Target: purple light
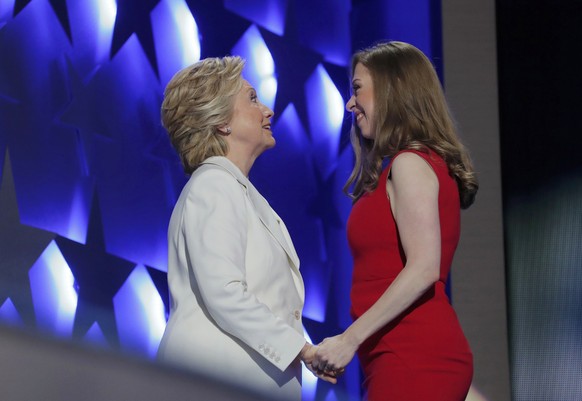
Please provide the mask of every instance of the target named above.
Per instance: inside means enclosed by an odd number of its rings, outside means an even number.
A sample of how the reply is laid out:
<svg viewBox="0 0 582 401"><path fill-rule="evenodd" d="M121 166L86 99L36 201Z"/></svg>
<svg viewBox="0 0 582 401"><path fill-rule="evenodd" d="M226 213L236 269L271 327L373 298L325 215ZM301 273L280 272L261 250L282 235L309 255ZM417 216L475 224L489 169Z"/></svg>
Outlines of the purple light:
<svg viewBox="0 0 582 401"><path fill-rule="evenodd" d="M9 21L12 17L15 0L3 0L0 4L0 28Z"/></svg>
<svg viewBox="0 0 582 401"><path fill-rule="evenodd" d="M52 241L29 271L29 275L37 324L43 330L65 337L71 336L77 306L78 296L74 287L75 279L60 250L54 241Z"/></svg>
<svg viewBox="0 0 582 401"><path fill-rule="evenodd" d="M115 315L119 333L119 337L122 348L129 351L147 355L153 358L156 354L166 324L164 304L152 280L144 266L138 264L114 298Z"/></svg>
<svg viewBox="0 0 582 401"><path fill-rule="evenodd" d="M265 28L278 35L283 35L285 28L285 22L287 6L287 0L248 0L244 1L236 0L224 0L224 6L225 8Z"/></svg>
<svg viewBox="0 0 582 401"><path fill-rule="evenodd" d="M313 143L316 153L321 156L316 158L317 166L325 178L333 171L338 154L339 143L344 115L344 106L343 99L327 72L321 65L318 65L315 71L307 81L305 87L310 127L310 131L313 136Z"/></svg>
<svg viewBox="0 0 582 401"><path fill-rule="evenodd" d="M151 14L154 39L161 82L164 87L176 72L185 67L199 60L201 51L198 28L197 24L186 3L182 0L162 0L155 8Z"/></svg>
<svg viewBox="0 0 582 401"><path fill-rule="evenodd" d="M98 323L94 322L93 324L87 332L84 339L89 342L96 345L107 348L109 345Z"/></svg>
<svg viewBox="0 0 582 401"><path fill-rule="evenodd" d="M244 73L245 78L255 87L258 96L261 102L272 109L274 106L277 89L277 81L275 77L275 66L273 58L260 33L257 27L253 24L245 33L233 48L231 53L241 56L247 60Z"/></svg>
<svg viewBox="0 0 582 401"><path fill-rule="evenodd" d="M3 323L7 323L13 325L22 325L22 320L19 314L10 298L7 298L3 305L0 308L0 319Z"/></svg>
<svg viewBox="0 0 582 401"><path fill-rule="evenodd" d="M69 2L70 6L68 8L70 16L71 31L74 43L74 50L71 54L71 58L78 71L85 79L89 79L99 66L109 61L109 54L117 10L117 5L115 0L88 0L83 2Z"/></svg>

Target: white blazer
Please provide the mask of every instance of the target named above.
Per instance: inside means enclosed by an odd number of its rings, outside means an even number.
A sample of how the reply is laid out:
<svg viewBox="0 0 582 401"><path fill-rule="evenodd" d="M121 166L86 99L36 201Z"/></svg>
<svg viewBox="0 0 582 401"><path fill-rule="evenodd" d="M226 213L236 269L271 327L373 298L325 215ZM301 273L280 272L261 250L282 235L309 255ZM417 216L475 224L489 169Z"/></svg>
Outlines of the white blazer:
<svg viewBox="0 0 582 401"><path fill-rule="evenodd" d="M304 299L304 286L299 270L299 260L284 223L239 169L225 157L210 157L194 172L182 191L171 217L168 233L168 281L171 305L170 316L158 352L159 359L264 393L275 399L301 400L301 365L297 356L305 343L301 318Z"/></svg>

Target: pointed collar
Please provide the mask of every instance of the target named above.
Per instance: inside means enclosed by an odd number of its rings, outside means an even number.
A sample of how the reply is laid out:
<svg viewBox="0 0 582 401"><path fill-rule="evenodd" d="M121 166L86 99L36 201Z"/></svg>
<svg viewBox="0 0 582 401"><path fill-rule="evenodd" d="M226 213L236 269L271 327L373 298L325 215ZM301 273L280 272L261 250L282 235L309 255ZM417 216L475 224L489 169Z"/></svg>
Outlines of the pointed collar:
<svg viewBox="0 0 582 401"><path fill-rule="evenodd" d="M237 179L241 185L248 189L249 186L252 185L249 180L235 164L227 158L223 156L213 156L204 160L201 164L212 164L217 165L228 171L232 175Z"/></svg>

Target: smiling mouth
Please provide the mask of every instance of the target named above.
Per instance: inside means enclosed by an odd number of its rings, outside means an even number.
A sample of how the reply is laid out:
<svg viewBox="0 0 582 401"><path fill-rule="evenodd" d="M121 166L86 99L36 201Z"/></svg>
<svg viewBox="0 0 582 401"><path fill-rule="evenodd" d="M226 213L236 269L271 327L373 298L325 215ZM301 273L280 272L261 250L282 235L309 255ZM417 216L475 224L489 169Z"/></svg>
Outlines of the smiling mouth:
<svg viewBox="0 0 582 401"><path fill-rule="evenodd" d="M264 129L271 130L271 126L269 123L268 125L264 125L263 128Z"/></svg>

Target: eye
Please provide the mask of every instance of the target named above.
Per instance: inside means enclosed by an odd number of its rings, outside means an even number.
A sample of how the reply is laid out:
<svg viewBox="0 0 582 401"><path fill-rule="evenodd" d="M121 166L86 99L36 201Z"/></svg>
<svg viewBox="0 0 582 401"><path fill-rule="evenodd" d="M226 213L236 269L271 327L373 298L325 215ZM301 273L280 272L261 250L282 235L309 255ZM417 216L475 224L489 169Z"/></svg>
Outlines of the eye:
<svg viewBox="0 0 582 401"><path fill-rule="evenodd" d="M355 83L352 87L352 93L355 95L357 95L358 90L360 89L360 85L356 84Z"/></svg>
<svg viewBox="0 0 582 401"><path fill-rule="evenodd" d="M250 96L251 103L252 102L257 103L258 101L258 97L256 93L252 92Z"/></svg>

